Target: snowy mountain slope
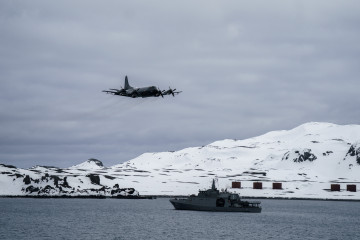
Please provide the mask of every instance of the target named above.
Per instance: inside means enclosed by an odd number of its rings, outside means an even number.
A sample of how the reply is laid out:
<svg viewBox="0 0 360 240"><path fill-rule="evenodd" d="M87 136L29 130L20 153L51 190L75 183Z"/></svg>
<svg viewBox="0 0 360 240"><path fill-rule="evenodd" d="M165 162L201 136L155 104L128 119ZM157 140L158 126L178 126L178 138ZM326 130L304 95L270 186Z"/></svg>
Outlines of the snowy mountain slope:
<svg viewBox="0 0 360 240"><path fill-rule="evenodd" d="M330 192L323 189L329 189L331 183L342 183L342 189L346 188L347 183L358 184L360 180L360 165L357 161L359 155L360 125L349 125L343 126L327 123L307 123L288 131L275 131L253 138L242 140L228 140L218 141L202 147L184 149L177 152L147 153L125 163L113 166L111 169L115 171L127 171L129 175L126 179L127 183L134 182L133 186L141 192L147 192L151 194L189 194L194 193L200 188L204 188L210 185L210 179L217 175L220 188L231 188L231 181L241 181L243 187L240 191L243 195L264 197L269 196L301 197L316 198L353 198L360 199L359 193L343 191L339 192ZM262 181L265 189L261 190L252 189L253 181ZM282 182L284 190L272 190L272 182ZM135 176L134 170L145 172ZM146 177L146 181L141 181L140 175ZM347 154L351 149L353 145L351 153Z"/></svg>
<svg viewBox="0 0 360 240"><path fill-rule="evenodd" d="M198 189L203 189L209 187L212 178L217 177L219 188L231 188L231 182L240 180L242 188L230 190L238 192L244 196L259 197L321 198L340 199L360 199L360 191L354 192L346 191L347 184L353 184L360 190L360 125L337 125L329 123L318 123L314 122L304 124L291 130L273 131L257 137L241 140L232 140L228 139L214 142L206 146L189 148L173 152L145 153L136 158L121 164L106 168L102 164L93 160L65 169L46 167L37 167L30 169L7 168L0 164L0 195L23 194L29 194L24 190L24 181L27 174L33 180L31 184L46 187L44 181L55 182L50 176L59 176L58 186L65 186L61 189L71 192L67 185L74 189L72 194L77 194L84 189L103 189L106 195L111 195L115 185L122 188L134 188L142 194L149 195L184 195L197 193ZM342 191L330 192L330 184L339 183ZM272 182L282 182L282 190L272 190ZM263 189L253 189L253 184L256 180L263 183ZM40 179L39 183L35 183L35 179ZM47 180L45 173L49 175ZM34 190L32 194L38 194ZM60 194L56 191L52 194Z"/></svg>
<svg viewBox="0 0 360 240"><path fill-rule="evenodd" d="M102 162L96 159L92 159L92 158L87 161L77 165L75 165L69 168L70 169L79 169L90 170L102 169L106 168L104 167Z"/></svg>

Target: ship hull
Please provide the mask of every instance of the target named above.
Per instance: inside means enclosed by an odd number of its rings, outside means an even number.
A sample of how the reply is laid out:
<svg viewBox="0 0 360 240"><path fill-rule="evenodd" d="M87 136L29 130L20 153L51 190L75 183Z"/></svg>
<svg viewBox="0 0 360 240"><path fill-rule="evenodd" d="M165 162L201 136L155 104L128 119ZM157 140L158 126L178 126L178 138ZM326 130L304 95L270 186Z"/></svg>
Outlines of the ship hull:
<svg viewBox="0 0 360 240"><path fill-rule="evenodd" d="M187 200L179 199L170 199L171 204L173 205L176 210L184 210L203 211L224 212L240 212L257 213L261 213L261 207L249 207L237 206L239 207L229 206L219 207L208 205L200 205L188 202Z"/></svg>

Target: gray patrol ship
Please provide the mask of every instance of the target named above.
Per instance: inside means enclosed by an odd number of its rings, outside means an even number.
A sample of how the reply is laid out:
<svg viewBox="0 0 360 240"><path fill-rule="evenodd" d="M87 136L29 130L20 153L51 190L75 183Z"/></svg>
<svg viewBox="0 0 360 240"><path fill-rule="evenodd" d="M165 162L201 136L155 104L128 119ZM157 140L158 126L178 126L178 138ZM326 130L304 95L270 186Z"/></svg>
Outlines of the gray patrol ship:
<svg viewBox="0 0 360 240"><path fill-rule="evenodd" d="M180 210L188 210L207 211L230 212L241 212L260 213L262 209L259 201L242 201L239 195L235 193L230 193L226 191L219 192L215 186L215 182L213 179L212 188L204 191L199 190L198 196L192 195L187 198L179 199L175 198L170 200L175 209Z"/></svg>

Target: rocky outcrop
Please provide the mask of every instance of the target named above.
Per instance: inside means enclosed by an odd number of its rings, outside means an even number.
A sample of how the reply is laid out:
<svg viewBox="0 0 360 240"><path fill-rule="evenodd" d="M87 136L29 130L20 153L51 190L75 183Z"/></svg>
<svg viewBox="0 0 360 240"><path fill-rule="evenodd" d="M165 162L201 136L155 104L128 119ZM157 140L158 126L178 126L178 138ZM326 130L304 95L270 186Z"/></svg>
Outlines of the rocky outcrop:
<svg viewBox="0 0 360 240"><path fill-rule="evenodd" d="M98 166L100 167L104 167L103 163L99 160L94 158L90 158L87 162L89 163L93 163Z"/></svg>
<svg viewBox="0 0 360 240"><path fill-rule="evenodd" d="M0 164L0 166L2 166L8 168L12 168L16 169L16 167L12 165Z"/></svg>
<svg viewBox="0 0 360 240"><path fill-rule="evenodd" d="M90 169L103 169L105 168L103 164L100 160L92 158L91 158L87 160L87 161L77 165L70 167L70 169L85 169L83 170Z"/></svg>
<svg viewBox="0 0 360 240"><path fill-rule="evenodd" d="M350 157L355 157L356 162L360 165L360 143L358 142L359 143L355 143L351 145L349 149L344 158L344 160L345 160Z"/></svg>
<svg viewBox="0 0 360 240"><path fill-rule="evenodd" d="M92 184L95 184L100 185L100 177L98 175L92 174L88 174L87 177L89 177L91 181Z"/></svg>
<svg viewBox="0 0 360 240"><path fill-rule="evenodd" d="M31 183L31 180L29 176L30 175L26 175L24 179L23 180L24 184L28 185L29 184Z"/></svg>
<svg viewBox="0 0 360 240"><path fill-rule="evenodd" d="M312 152L311 154L311 149L301 149L299 150L293 150L286 152L282 158L282 160L291 160L294 162L299 163L307 161L311 162L317 159L317 158Z"/></svg>
<svg viewBox="0 0 360 240"><path fill-rule="evenodd" d="M69 186L68 177L63 177L46 174L37 179L33 179L26 175L23 179L24 185L30 185L22 188L22 192L27 195L36 196L52 196L56 195L67 196L75 196L79 195L84 196L88 195L93 196L93 195L114 196L126 196L133 195L137 196L138 192L133 188L120 188L118 183L111 187L100 184L100 177L95 174L88 174L86 177L90 178L91 183L94 186L90 188L82 188ZM43 186L45 182L47 185Z"/></svg>
<svg viewBox="0 0 360 240"><path fill-rule="evenodd" d="M117 188L112 190L111 191L111 195L113 196L122 195L127 194L125 195L130 195L134 194L135 190L134 188Z"/></svg>
<svg viewBox="0 0 360 240"><path fill-rule="evenodd" d="M133 188L120 188L121 181L118 177L105 175L104 173L97 169L84 170L82 169L74 170L62 169L53 167L37 166L26 170L24 169L19 169L13 166L1 164L0 167L0 171L3 182L7 182L8 189L12 187L19 188L17 195L36 197L87 197L100 196L104 197L108 196L112 196L116 197L121 196L138 196L138 192ZM106 182L110 185L101 184L100 178L105 176ZM14 192L13 188L10 192Z"/></svg>

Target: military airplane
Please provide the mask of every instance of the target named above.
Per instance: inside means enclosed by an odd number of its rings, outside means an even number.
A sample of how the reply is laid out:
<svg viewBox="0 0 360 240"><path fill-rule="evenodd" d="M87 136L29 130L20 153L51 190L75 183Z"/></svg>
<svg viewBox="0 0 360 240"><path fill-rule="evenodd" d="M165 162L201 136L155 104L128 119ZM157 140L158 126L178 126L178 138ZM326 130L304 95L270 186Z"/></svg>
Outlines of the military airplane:
<svg viewBox="0 0 360 240"><path fill-rule="evenodd" d="M169 90L161 90L158 88L154 86L145 87L139 88L135 88L129 85L128 78L126 75L125 78L124 88L118 89L113 89L105 90L101 91L110 94L129 97L135 98L140 97L144 98L149 97L157 97L161 96L162 97L165 95L170 95L175 96L175 94L178 94L182 92L176 92L176 89L171 89L169 86Z"/></svg>

